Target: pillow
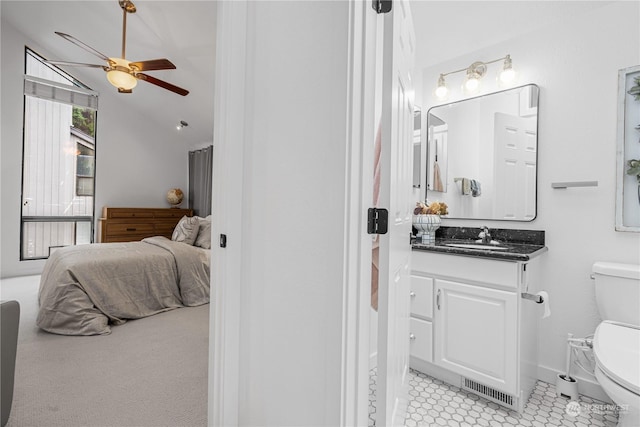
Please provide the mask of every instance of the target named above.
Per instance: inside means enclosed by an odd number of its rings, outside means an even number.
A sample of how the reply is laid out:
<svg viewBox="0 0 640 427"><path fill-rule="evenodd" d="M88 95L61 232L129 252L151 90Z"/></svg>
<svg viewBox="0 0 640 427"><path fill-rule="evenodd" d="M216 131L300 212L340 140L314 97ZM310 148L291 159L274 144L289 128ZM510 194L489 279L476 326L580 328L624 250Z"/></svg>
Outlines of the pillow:
<svg viewBox="0 0 640 427"><path fill-rule="evenodd" d="M199 218L199 229L197 237L195 241L194 245L206 249L211 249L211 226L210 215L206 218Z"/></svg>
<svg viewBox="0 0 640 427"><path fill-rule="evenodd" d="M178 242L183 242L190 245L193 245L197 237L199 228L199 222L197 217L189 217L185 215L180 220L176 226L173 232L171 240Z"/></svg>

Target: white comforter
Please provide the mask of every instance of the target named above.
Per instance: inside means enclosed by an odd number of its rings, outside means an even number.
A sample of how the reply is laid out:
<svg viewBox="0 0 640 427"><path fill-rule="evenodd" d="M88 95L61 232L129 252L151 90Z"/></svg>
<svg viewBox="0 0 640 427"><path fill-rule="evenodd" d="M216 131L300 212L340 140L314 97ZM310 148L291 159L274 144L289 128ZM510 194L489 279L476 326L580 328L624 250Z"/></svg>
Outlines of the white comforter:
<svg viewBox="0 0 640 427"><path fill-rule="evenodd" d="M158 236L144 239L140 242L114 243L103 243L65 247L54 252L45 265L41 278L39 294L39 311L36 323L41 329L54 333L68 335L94 335L111 333L110 324L117 325L124 323L128 319L137 319L180 307L202 305L209 302L210 288L210 251Z"/></svg>

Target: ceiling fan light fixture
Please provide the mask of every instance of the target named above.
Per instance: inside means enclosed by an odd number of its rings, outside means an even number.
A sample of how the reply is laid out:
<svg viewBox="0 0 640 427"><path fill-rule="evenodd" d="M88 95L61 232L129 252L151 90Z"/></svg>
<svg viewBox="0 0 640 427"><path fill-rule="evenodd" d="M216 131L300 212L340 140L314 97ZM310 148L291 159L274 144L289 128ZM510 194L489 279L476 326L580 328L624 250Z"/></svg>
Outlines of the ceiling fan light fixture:
<svg viewBox="0 0 640 427"><path fill-rule="evenodd" d="M117 70L111 70L107 72L107 78L112 85L119 89L130 90L134 88L137 84L137 79L129 73L123 71Z"/></svg>
<svg viewBox="0 0 640 427"><path fill-rule="evenodd" d="M126 90L132 90L137 84L137 80L130 72L129 62L121 58L109 58L112 67L107 72L107 78L112 85L119 89Z"/></svg>

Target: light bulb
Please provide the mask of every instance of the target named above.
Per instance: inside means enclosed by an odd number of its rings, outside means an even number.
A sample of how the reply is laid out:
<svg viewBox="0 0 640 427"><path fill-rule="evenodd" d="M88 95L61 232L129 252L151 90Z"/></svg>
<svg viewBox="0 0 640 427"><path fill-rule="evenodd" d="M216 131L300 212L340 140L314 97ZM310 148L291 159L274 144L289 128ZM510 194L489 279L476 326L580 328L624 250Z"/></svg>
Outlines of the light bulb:
<svg viewBox="0 0 640 427"><path fill-rule="evenodd" d="M499 78L501 83L506 84L510 84L514 82L515 78L515 71L511 68L509 69L503 70L500 74Z"/></svg>
<svg viewBox="0 0 640 427"><path fill-rule="evenodd" d="M469 75L465 83L465 89L470 92L474 92L478 89L480 84L479 79L475 76L473 75Z"/></svg>
<svg viewBox="0 0 640 427"><path fill-rule="evenodd" d="M436 97L441 100L446 98L448 94L448 90L446 86L440 86L436 89L435 93Z"/></svg>
<svg viewBox="0 0 640 427"><path fill-rule="evenodd" d="M435 89L435 94L438 99L442 100L446 98L448 94L448 89L445 82L443 73L441 74L438 80L438 86L436 90Z"/></svg>
<svg viewBox="0 0 640 427"><path fill-rule="evenodd" d="M499 83L502 85L509 85L515 81L516 75L515 71L512 66L512 61L509 54L505 58L503 68L499 75Z"/></svg>

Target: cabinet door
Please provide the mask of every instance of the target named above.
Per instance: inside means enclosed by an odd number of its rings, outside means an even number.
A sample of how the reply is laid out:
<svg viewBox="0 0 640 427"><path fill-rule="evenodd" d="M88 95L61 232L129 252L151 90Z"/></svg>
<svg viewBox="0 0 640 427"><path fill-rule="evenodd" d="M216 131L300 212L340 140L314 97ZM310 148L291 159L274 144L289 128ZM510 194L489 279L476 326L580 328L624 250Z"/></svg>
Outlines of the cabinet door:
<svg viewBox="0 0 640 427"><path fill-rule="evenodd" d="M438 279L436 285L435 325L436 329L435 344L435 364L486 385L508 393L516 394L517 339L517 304L516 293Z"/></svg>
<svg viewBox="0 0 640 427"><path fill-rule="evenodd" d="M432 319L433 311L433 278L413 275L411 277L411 315L420 317L426 319Z"/></svg>
<svg viewBox="0 0 640 427"><path fill-rule="evenodd" d="M432 351L432 322L416 318L411 318L410 322L411 328L411 335L410 333L411 343L410 354L411 356L426 362L433 362Z"/></svg>

